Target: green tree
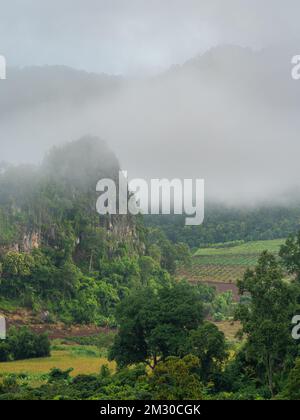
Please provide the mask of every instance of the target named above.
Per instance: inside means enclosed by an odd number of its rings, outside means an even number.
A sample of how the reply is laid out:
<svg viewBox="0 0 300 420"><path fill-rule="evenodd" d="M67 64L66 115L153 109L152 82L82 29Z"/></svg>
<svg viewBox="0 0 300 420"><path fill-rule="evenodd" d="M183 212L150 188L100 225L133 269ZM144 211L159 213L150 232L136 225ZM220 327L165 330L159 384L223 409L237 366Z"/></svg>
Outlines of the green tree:
<svg viewBox="0 0 300 420"><path fill-rule="evenodd" d="M292 236L288 238L285 244L281 247L279 255L282 259L285 266L290 274L296 275L297 280L300 284L300 230L297 235Z"/></svg>
<svg viewBox="0 0 300 420"><path fill-rule="evenodd" d="M174 357L170 357L165 360L160 362L155 369L150 379L150 388L152 395L152 399L157 400L176 400L180 401L187 400L204 400L204 387L197 376L196 371L200 362L196 356L188 355L183 358Z"/></svg>
<svg viewBox="0 0 300 420"><path fill-rule="evenodd" d="M9 360L10 352L10 347L7 342L3 341L5 340L0 340L0 362L5 362Z"/></svg>
<svg viewBox="0 0 300 420"><path fill-rule="evenodd" d="M14 298L19 297L25 293L30 286L30 277L32 273L34 266L34 258L28 254L10 251L4 256L2 264L2 273L0 281L0 286L2 291L4 295Z"/></svg>
<svg viewBox="0 0 300 420"><path fill-rule="evenodd" d="M213 324L206 321L204 324L199 326L198 329L191 331L187 344L187 351L199 358L199 370L201 379L206 382L213 380L214 375L221 372L224 363L228 356L226 342L224 334Z"/></svg>
<svg viewBox="0 0 300 420"><path fill-rule="evenodd" d="M159 263L160 265L162 256L161 255L161 251L159 246L155 244L153 244L149 246L147 254L154 260L158 263Z"/></svg>
<svg viewBox="0 0 300 420"><path fill-rule="evenodd" d="M291 371L289 375L288 379L283 391L278 397L279 399L296 400L300 400L300 360L299 358L296 362L295 366Z"/></svg>
<svg viewBox="0 0 300 420"><path fill-rule="evenodd" d="M25 327L19 328L21 329L12 328L9 330L9 334L7 338L7 344L9 348L9 352L12 359L16 360L20 360L24 359L44 357L50 356L50 342L47 334L36 334Z"/></svg>
<svg viewBox="0 0 300 420"><path fill-rule="evenodd" d="M58 290L60 290L63 296L69 298L75 297L76 291L80 285L80 281L82 277L82 274L79 268L70 260L67 260L64 264L62 268L55 274L57 275L56 282L56 286Z"/></svg>
<svg viewBox="0 0 300 420"><path fill-rule="evenodd" d="M188 245L184 243L177 243L179 244L175 244L176 258L177 261L184 265L187 265L191 263L191 253L190 249Z"/></svg>
<svg viewBox="0 0 300 420"><path fill-rule="evenodd" d="M264 252L259 259L258 263L255 270L248 270L245 274L243 279L237 283L241 294L250 294L251 298L249 305L240 304L236 312L236 319L240 320L242 325L241 333L247 335L247 348L250 357L256 358L258 364L262 365L266 378L266 382L272 395L274 395L276 385L274 382L274 376L283 368L288 349L292 342L291 337L290 325L292 313L295 306L295 297L292 289L288 283L283 280L283 273L275 257L267 252Z"/></svg>
<svg viewBox="0 0 300 420"><path fill-rule="evenodd" d="M164 359L169 356L181 354L190 331L199 327L203 321L203 310L199 295L196 289L185 282L181 282L170 287L164 287L156 291L148 287L140 290L123 300L118 307L116 316L119 327L119 331L117 335L113 346L110 352L110 358L115 359L120 366L128 365L140 362L147 363L151 368L155 368L159 360Z"/></svg>
<svg viewBox="0 0 300 420"><path fill-rule="evenodd" d="M141 275L141 280L144 285L149 285L149 282L151 278L155 273L155 271L159 268L160 268L158 265L151 257L147 256L143 256L139 258L139 263Z"/></svg>

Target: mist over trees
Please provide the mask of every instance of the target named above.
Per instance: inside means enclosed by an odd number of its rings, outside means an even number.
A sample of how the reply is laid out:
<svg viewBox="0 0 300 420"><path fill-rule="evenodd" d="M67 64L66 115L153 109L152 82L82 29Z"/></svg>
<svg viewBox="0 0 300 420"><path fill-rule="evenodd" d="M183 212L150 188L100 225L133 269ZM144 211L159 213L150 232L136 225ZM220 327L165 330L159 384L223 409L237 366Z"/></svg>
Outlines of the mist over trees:
<svg viewBox="0 0 300 420"><path fill-rule="evenodd" d="M299 196L299 176L297 168L299 120L298 115L300 85L291 78L290 60L296 51L292 43L287 49L281 46L269 47L259 51L232 45L221 45L195 57L156 76L140 80L93 74L63 67L47 67L19 69L12 70L11 79L0 85L0 123L2 135L2 159L20 163L35 163L41 160L48 149L69 139L79 138L85 133L91 133L106 140L109 145L118 155L122 168L128 171L131 178L204 178L206 182L206 199L233 205L273 202L283 204Z"/></svg>
<svg viewBox="0 0 300 420"><path fill-rule="evenodd" d="M186 401L221 400L300 400L300 180L299 163L300 55L299 0L129 0L50 0L16 0L0 4L0 119L0 289L0 400L141 400L184 401L178 405L186 411ZM114 180L120 193L119 171L126 171L129 180L163 181L191 181L205 187L205 217L202 226L185 226L186 215L150 216L100 213L100 179ZM182 194L176 188L170 203L173 208ZM122 412L129 410L129 405L122 404ZM124 189L124 197L134 195Z"/></svg>
<svg viewBox="0 0 300 420"><path fill-rule="evenodd" d="M0 176L0 294L6 298L17 300L21 306L25 306L38 312L46 308L55 319L82 324L93 323L115 325L114 310L117 303L133 289L148 285L154 288L170 282L170 273L174 273L177 261L187 259L188 252L185 246L179 247L172 244L162 234L158 237L150 236L138 217L134 219L130 216L108 215L100 217L96 211L96 185L100 178L118 179L119 169L118 160L102 140L91 137L86 137L61 147L54 148L48 153L40 166L8 166Z"/></svg>

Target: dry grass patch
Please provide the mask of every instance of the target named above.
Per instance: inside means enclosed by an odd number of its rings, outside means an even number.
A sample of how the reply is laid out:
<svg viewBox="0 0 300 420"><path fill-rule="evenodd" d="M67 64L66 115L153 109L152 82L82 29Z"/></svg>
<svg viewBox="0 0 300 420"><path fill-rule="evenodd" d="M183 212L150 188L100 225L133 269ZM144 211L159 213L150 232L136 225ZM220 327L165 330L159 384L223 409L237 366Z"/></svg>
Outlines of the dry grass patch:
<svg viewBox="0 0 300 420"><path fill-rule="evenodd" d="M74 376L81 374L94 374L99 373L101 366L108 365L111 369L115 369L115 362L110 362L104 357L94 357L75 355L67 351L62 351L56 350L52 352L51 357L36 359L32 359L20 361L0 363L0 373L16 373L39 374L44 374L49 372L53 368L58 368L64 370L71 368L73 368L71 375Z"/></svg>
<svg viewBox="0 0 300 420"><path fill-rule="evenodd" d="M236 321L222 321L220 322L214 322L214 323L219 329L219 330L223 332L227 340L231 341L235 341L237 340L236 335L241 328L241 326L240 322Z"/></svg>

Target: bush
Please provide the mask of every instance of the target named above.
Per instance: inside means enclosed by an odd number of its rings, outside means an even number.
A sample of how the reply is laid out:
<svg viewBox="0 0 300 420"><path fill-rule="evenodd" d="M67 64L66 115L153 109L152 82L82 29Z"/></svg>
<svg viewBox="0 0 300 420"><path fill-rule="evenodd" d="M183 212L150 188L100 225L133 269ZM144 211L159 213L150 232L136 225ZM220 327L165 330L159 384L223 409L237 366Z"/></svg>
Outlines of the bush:
<svg viewBox="0 0 300 420"><path fill-rule="evenodd" d="M4 362L9 360L10 349L8 344L4 341L0 341L0 362Z"/></svg>
<svg viewBox="0 0 300 420"><path fill-rule="evenodd" d="M20 360L34 358L45 357L50 356L50 342L48 336L45 334L38 335L31 331L25 327L19 329L13 328L9 331L9 335L6 341L0 344L0 361L16 360Z"/></svg>
<svg viewBox="0 0 300 420"><path fill-rule="evenodd" d="M48 382L51 383L60 380L69 381L70 379L70 373L74 370L71 368L65 371L62 370L57 368L53 368L49 373L49 377Z"/></svg>

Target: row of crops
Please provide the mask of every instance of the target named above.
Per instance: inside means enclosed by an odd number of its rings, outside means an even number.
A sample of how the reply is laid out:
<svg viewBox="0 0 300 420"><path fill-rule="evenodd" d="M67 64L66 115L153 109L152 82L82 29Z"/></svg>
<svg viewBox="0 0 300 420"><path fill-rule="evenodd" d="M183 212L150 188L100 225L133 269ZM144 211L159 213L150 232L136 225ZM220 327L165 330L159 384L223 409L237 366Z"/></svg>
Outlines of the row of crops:
<svg viewBox="0 0 300 420"><path fill-rule="evenodd" d="M286 241L283 239L281 240L259 241L244 243L229 247L223 246L199 249L194 255L192 262L188 267L181 267L178 272L179 277L184 277L191 281L235 283L238 279L242 277L247 268L255 266L261 253L266 250L278 255L281 245Z"/></svg>

